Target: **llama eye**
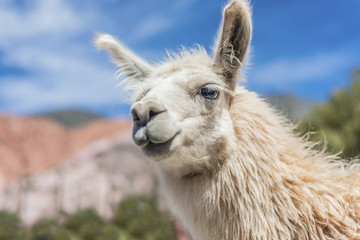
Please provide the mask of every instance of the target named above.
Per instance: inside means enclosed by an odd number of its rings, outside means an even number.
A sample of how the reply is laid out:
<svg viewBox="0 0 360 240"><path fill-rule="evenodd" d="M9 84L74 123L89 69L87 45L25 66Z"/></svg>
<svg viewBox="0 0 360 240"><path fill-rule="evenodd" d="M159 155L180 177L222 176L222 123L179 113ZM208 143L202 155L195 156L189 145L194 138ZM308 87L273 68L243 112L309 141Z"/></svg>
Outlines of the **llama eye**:
<svg viewBox="0 0 360 240"><path fill-rule="evenodd" d="M219 93L219 91L213 88L212 88L205 86L206 87L202 87L200 91L202 96L207 99L211 99L212 100L217 98Z"/></svg>

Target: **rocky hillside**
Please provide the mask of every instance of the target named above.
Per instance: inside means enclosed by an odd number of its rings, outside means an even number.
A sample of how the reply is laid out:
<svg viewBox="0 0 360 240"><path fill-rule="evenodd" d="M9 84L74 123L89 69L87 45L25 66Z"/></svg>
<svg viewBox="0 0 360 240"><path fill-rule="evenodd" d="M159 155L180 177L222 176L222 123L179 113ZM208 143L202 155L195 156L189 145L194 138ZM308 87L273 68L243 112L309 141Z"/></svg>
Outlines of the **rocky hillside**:
<svg viewBox="0 0 360 240"><path fill-rule="evenodd" d="M62 212L71 213L76 212L82 209L91 208L95 209L102 217L109 218L112 216L114 207L127 196L149 194L155 191L155 181L149 163L143 159L142 155L135 146L124 143L121 138L103 140L93 143L78 153L74 155L72 159L59 164L55 167L49 168L12 182L7 185L7 188L0 192L0 209L5 209L9 211L18 213L24 223L31 226L36 221L47 217L51 218L57 216Z"/></svg>
<svg viewBox="0 0 360 240"><path fill-rule="evenodd" d="M9 181L16 179L22 176L30 175L41 170L47 169L54 166L63 161L70 159L92 143L106 139L123 136L125 142L131 143L131 137L129 130L131 127L131 123L127 121L119 121L99 120L88 124L80 128L68 129L55 121L47 118L33 117L28 117L0 116L0 187L6 186Z"/></svg>

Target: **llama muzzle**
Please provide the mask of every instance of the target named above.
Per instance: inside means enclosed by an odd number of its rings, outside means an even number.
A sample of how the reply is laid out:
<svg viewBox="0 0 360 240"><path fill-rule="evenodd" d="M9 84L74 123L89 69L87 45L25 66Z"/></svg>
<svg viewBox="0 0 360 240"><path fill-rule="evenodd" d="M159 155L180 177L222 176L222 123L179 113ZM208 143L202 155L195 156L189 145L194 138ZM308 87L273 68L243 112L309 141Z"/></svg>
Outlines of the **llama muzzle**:
<svg viewBox="0 0 360 240"><path fill-rule="evenodd" d="M150 100L137 102L133 104L131 108L131 112L133 119L133 130L132 134L135 144L142 148L147 155L152 155L156 152L157 154L164 153L166 150L165 149L169 148L173 139L179 134L181 129L178 125L175 120L162 104L158 101L152 99Z"/></svg>

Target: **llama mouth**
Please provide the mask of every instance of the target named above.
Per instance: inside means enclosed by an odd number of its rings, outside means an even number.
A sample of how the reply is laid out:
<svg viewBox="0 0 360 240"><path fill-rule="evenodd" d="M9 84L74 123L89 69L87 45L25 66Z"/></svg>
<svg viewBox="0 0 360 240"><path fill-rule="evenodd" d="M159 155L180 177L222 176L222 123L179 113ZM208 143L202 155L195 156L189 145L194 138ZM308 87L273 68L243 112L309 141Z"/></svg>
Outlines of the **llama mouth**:
<svg viewBox="0 0 360 240"><path fill-rule="evenodd" d="M159 161L168 158L176 151L177 147L173 146L174 141L179 134L180 133L176 133L172 138L165 142L159 143L155 143L150 140L148 142L145 146L141 147L141 149L146 156L155 160Z"/></svg>

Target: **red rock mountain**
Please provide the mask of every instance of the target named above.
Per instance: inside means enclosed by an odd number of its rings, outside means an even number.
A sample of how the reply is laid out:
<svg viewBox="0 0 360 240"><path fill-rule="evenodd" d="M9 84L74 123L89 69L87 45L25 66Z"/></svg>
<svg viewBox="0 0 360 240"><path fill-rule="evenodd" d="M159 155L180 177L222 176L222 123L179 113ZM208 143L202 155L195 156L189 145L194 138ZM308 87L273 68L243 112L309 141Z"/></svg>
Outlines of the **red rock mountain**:
<svg viewBox="0 0 360 240"><path fill-rule="evenodd" d="M68 129L53 120L37 117L26 117L0 116L0 187L3 187L10 181L25 175L29 175L38 171L52 167L63 161L69 159L77 153L94 142L103 139L111 138L123 132L128 132L131 127L131 123L124 120L120 121L98 120L83 127L72 129ZM125 137L130 140L130 136L128 133Z"/></svg>

